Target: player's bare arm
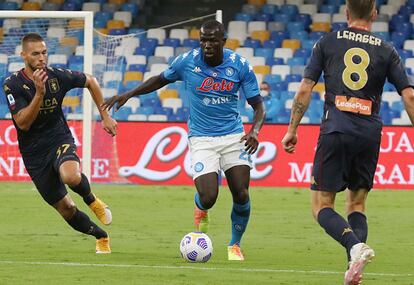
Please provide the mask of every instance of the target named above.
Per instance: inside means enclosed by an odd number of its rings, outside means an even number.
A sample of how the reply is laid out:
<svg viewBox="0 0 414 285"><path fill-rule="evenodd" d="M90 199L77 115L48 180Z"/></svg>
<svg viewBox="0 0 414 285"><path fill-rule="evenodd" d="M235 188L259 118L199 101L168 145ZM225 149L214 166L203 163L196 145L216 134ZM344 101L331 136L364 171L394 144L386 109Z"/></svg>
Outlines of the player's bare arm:
<svg viewBox="0 0 414 285"><path fill-rule="evenodd" d="M29 105L21 110L16 114L13 117L18 127L23 131L28 131L38 115L40 108L42 104L44 95L46 91L45 84L48 78L46 71L42 69L38 69L33 72L33 80L35 84L36 90L35 95Z"/></svg>
<svg viewBox="0 0 414 285"><path fill-rule="evenodd" d="M97 79L93 76L86 74L86 81L85 86L89 91L100 113L102 120L102 126L105 131L109 134L113 136L117 135L116 134L117 122L109 115L107 111L100 108L99 107L103 102L103 95L98 83Z"/></svg>
<svg viewBox="0 0 414 285"><path fill-rule="evenodd" d="M316 82L308 78L304 78L301 82L299 89L296 94L294 98L291 113L291 117L287 133L282 140L282 144L286 152L290 153L294 152L297 141L297 128L304 114L308 108L311 98L311 94L314 86Z"/></svg>
<svg viewBox="0 0 414 285"><path fill-rule="evenodd" d="M414 124L414 89L411 87L410 87L402 90L401 94L404 102L405 108L412 124L413 126Z"/></svg>
<svg viewBox="0 0 414 285"><path fill-rule="evenodd" d="M248 154L252 154L256 152L258 148L259 143L258 139L258 135L260 130L261 129L265 119L265 111L263 102L253 104L252 107L254 111L253 124L249 132L241 138L241 141L246 140L245 144L246 148L245 149Z"/></svg>
<svg viewBox="0 0 414 285"><path fill-rule="evenodd" d="M159 89L171 82L164 79L161 75L157 75L150 78L134 89L125 93L120 95L116 95L106 100L101 106L102 110L109 110L116 104L117 104L115 108L116 111L121 107L132 97L141 95L149 93Z"/></svg>

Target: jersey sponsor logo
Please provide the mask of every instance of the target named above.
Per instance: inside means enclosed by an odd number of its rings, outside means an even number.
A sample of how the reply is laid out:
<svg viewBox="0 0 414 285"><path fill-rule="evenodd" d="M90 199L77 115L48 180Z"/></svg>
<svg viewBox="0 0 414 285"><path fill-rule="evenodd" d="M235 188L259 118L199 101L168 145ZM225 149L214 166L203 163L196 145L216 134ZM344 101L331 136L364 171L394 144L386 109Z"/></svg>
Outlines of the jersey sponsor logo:
<svg viewBox="0 0 414 285"><path fill-rule="evenodd" d="M349 97L351 98L347 99L347 96L336 96L335 100L335 104L337 108L341 111L356 113L358 113L364 115L371 115L372 111L372 101L358 98L354 97Z"/></svg>
<svg viewBox="0 0 414 285"><path fill-rule="evenodd" d="M49 89L51 93L56 93L60 91L60 88L57 78L53 78L49 80L48 81Z"/></svg>
<svg viewBox="0 0 414 285"><path fill-rule="evenodd" d="M230 102L230 98L229 97L225 97L209 98L205 97L202 101L203 101L204 105L208 106L209 105L218 105Z"/></svg>
<svg viewBox="0 0 414 285"><path fill-rule="evenodd" d="M16 109L15 108L15 105L16 103L14 98L12 94L7 94L7 99L9 103L11 111L12 110Z"/></svg>
<svg viewBox="0 0 414 285"><path fill-rule="evenodd" d="M208 77L203 80L203 81L200 86L195 89L198 91L204 92L217 91L231 91L233 88L234 84L233 82L222 79L221 82L216 82L212 77Z"/></svg>

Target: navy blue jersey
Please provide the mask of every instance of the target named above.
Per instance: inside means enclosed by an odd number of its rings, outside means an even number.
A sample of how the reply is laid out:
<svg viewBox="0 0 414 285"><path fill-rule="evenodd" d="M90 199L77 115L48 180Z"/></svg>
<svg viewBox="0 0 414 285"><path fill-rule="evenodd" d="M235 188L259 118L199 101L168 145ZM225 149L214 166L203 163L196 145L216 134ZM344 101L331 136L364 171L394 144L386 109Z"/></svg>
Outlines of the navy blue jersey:
<svg viewBox="0 0 414 285"><path fill-rule="evenodd" d="M86 77L84 73L61 69L47 68L48 79L45 84L46 90L38 115L28 131L22 131L12 119L18 133L19 149L23 155L33 155L46 152L53 148L58 144L64 141L74 141L62 111L62 103L65 95L69 90L79 87L84 87L86 82ZM3 87L6 95L10 111L12 115L16 114L22 109L29 105L36 92L36 89L33 81L26 76L23 70L14 73L5 79Z"/></svg>
<svg viewBox="0 0 414 285"><path fill-rule="evenodd" d="M393 46L377 37L370 32L353 28L350 28L329 33L315 44L310 61L304 72L304 77L317 82L322 72L324 73L326 91L325 98L324 114L321 127L321 134L338 132L376 140L380 140L382 125L380 113L381 96L386 79L395 86L399 93L405 88L411 86L401 59Z"/></svg>

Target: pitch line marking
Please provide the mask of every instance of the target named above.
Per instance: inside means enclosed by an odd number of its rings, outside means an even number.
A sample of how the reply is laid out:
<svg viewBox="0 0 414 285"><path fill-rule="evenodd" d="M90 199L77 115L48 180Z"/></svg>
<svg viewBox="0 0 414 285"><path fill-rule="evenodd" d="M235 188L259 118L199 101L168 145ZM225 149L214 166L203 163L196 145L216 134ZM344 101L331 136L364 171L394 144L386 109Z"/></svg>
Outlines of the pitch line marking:
<svg viewBox="0 0 414 285"><path fill-rule="evenodd" d="M36 262L16 261L0 260L0 264L32 265L44 265L76 267L101 267L124 268L142 268L165 269L190 269L195 270L218 271L252 272L273 273L294 273L311 274L332 275L343 274L343 272L332 271L314 270L306 270L284 269L262 269L234 268L212 267L184 266L153 265L127 264L103 264L83 263L61 262ZM382 273L368 272L363 275L376 276L401 277L409 277L414 276L414 274L409 273L405 274L395 273Z"/></svg>

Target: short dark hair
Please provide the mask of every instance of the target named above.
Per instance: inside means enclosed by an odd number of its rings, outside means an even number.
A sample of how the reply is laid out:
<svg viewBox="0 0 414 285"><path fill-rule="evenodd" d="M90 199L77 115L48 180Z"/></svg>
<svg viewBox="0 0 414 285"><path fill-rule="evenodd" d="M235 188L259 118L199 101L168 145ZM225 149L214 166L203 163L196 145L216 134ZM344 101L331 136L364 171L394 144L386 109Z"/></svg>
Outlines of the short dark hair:
<svg viewBox="0 0 414 285"><path fill-rule="evenodd" d="M202 24L201 29L202 30L206 29L207 30L216 30L222 33L223 37L225 36L225 32L224 25L221 23L215 20L208 20Z"/></svg>
<svg viewBox="0 0 414 285"><path fill-rule="evenodd" d="M371 14L375 6L376 2L375 0L346 0L346 5L350 14L352 18L357 19L361 19L370 20L371 16Z"/></svg>
<svg viewBox="0 0 414 285"><path fill-rule="evenodd" d="M22 46L30 42L41 42L45 40L38 34L36 33L29 33L24 36L23 37L21 41Z"/></svg>

